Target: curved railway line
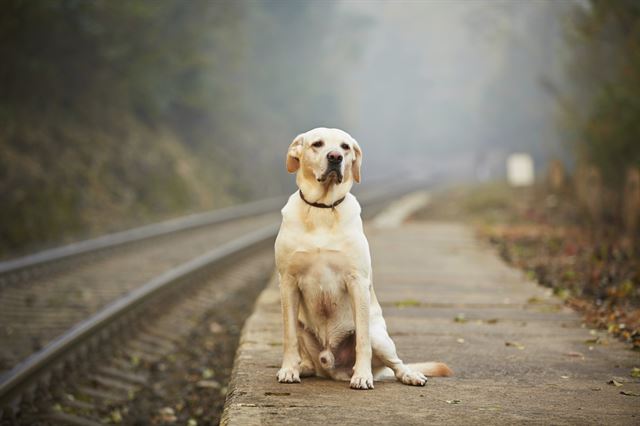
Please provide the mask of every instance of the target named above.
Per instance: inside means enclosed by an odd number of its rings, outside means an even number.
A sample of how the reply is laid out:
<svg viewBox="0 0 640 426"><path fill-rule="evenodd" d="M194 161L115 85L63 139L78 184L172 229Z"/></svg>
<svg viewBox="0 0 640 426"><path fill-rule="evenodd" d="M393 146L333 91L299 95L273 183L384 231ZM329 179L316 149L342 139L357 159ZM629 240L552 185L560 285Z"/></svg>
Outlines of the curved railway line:
<svg viewBox="0 0 640 426"><path fill-rule="evenodd" d="M177 235L163 237L114 250L97 258L83 259L71 269L52 274L44 274L33 279L0 290L1 305L0 318L0 370L8 370L31 353L40 349L75 323L93 314L110 302L128 293L161 273L193 258L209 249L260 228L277 222L277 213L267 213L251 217L181 232Z"/></svg>
<svg viewBox="0 0 640 426"><path fill-rule="evenodd" d="M279 207L284 204L284 198L268 200L148 226L83 242L0 264L0 411L3 424L98 424L104 422L110 407L131 398L146 380L144 371L137 366L158 361L175 347L176 339L192 328L210 309L224 309L227 300L250 283L263 285L273 269L271 247L279 225ZM369 215L391 198L405 193L416 185L388 186L364 193L358 197Z"/></svg>

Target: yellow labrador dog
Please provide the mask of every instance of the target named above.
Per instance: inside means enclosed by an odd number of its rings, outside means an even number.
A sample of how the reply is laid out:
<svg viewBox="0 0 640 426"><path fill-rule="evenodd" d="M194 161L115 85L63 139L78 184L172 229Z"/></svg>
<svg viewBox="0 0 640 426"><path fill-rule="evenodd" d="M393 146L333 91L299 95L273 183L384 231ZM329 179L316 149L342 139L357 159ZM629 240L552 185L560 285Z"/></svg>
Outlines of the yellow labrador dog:
<svg viewBox="0 0 640 426"><path fill-rule="evenodd" d="M317 128L296 137L289 148L285 162L289 173L297 173L296 180L299 190L291 196L282 210L283 220L275 245L276 263L279 277L284 330L284 353L282 365L276 376L281 383L300 382L300 377L315 375L340 380L350 380L350 387L357 389L373 389L373 377L383 375L388 366L398 380L405 384L422 386L426 384L427 376L448 376L452 371L443 363L404 364L397 356L395 346L388 334L382 312L373 289L370 253L360 216L361 208L355 197L349 192L354 182L360 182L362 151L357 142L347 133L337 129Z"/></svg>

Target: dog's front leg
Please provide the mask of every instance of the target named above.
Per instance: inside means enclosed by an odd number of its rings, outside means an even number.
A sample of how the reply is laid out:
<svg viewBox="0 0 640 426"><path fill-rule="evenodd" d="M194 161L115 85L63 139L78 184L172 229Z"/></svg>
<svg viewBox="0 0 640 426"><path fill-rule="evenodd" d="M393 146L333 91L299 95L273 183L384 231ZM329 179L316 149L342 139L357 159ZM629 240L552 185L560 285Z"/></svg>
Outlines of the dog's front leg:
<svg viewBox="0 0 640 426"><path fill-rule="evenodd" d="M289 383L300 382L300 359L297 334L297 319L300 300L300 293L295 278L289 274L282 274L280 277L280 284L281 306L282 310L284 331L283 338L283 359L282 366L277 375L278 381L282 383Z"/></svg>
<svg viewBox="0 0 640 426"><path fill-rule="evenodd" d="M353 374L350 384L351 388L358 389L373 389L372 362L372 353L370 337L370 280L359 277L354 277L347 285L350 296L356 331L356 357Z"/></svg>

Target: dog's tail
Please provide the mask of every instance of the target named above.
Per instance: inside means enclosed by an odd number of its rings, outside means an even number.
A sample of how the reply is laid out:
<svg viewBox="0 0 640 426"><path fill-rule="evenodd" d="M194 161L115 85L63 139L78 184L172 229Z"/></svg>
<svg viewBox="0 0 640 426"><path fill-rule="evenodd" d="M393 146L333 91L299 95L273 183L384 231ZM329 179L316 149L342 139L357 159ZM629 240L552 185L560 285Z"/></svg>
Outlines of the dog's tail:
<svg viewBox="0 0 640 426"><path fill-rule="evenodd" d="M445 377L452 376L453 372L446 364L439 362L424 362L420 363L410 363L405 365L413 370L420 372L426 376L431 377ZM385 367L375 373L375 380L391 379L395 378L394 373L389 367Z"/></svg>
<svg viewBox="0 0 640 426"><path fill-rule="evenodd" d="M439 362L424 362L420 363L410 363L406 365L412 369L420 372L426 376L431 377L445 377L452 376L453 372L446 364Z"/></svg>

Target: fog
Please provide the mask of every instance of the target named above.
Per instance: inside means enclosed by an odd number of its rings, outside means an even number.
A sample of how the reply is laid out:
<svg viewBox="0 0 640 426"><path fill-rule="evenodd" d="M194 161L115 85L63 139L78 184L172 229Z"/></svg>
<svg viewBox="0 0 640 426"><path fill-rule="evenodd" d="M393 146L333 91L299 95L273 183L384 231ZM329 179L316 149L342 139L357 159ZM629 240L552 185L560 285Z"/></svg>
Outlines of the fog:
<svg viewBox="0 0 640 426"><path fill-rule="evenodd" d="M307 67L328 67L330 71L325 78L308 83L331 88L336 94L333 102L322 106L330 111L310 110L301 125L343 127L361 142L366 156L365 167L369 176L443 174L450 177L486 179L502 175L505 155L516 151L529 152L542 164L548 157L562 154L556 113L557 101L552 89L563 85L563 51L565 44L563 24L567 10L576 4L571 2L457 1L407 1L401 2L342 1L334 3L315 3L312 17L325 33L326 40L319 52L284 73L304 73Z"/></svg>
<svg viewBox="0 0 640 426"><path fill-rule="evenodd" d="M516 151L532 154L537 170L544 170L549 157L574 158L565 152L574 135L569 135L559 112L571 90L566 63L583 63L592 70L604 69L596 53L589 53L585 62L567 43L567 21L576 8L592 7L577 1L355 1L246 0L242 1L177 0L116 2L95 1L26 2L14 0L2 4L0 49L4 52L4 67L0 68L0 170L0 190L6 208L0 210L0 236L6 250L101 233L197 211L203 211L291 192L295 181L283 168L287 147L297 134L318 126L339 127L353 135L364 149L362 184L398 178L438 176L446 180L484 181L503 177L505 156ZM573 119L572 129L583 132L586 121ZM593 82L585 79L580 89L587 93ZM629 158L621 147L617 158ZM585 104L597 105L587 95ZM597 45L582 45L597 52ZM588 110L574 107L575 114Z"/></svg>

